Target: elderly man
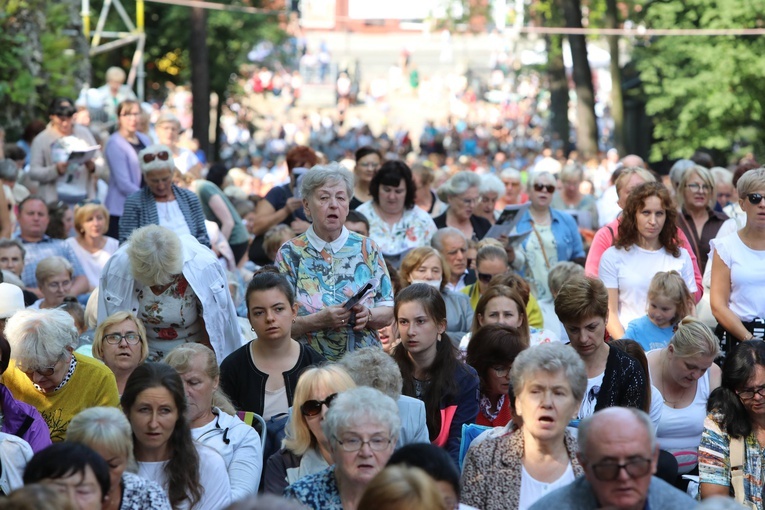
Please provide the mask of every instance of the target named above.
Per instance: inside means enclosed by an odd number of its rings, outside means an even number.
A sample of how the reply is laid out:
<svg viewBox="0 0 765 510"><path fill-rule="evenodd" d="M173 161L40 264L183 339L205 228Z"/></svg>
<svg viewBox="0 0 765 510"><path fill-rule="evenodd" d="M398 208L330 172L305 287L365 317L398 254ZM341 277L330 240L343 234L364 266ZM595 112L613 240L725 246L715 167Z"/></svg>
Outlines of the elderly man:
<svg viewBox="0 0 765 510"><path fill-rule="evenodd" d="M656 471L659 453L653 426L647 414L634 408L611 407L597 412L581 422L578 432L578 459L584 469L585 475L547 495L531 506L531 510L546 510L552 508L565 508L569 510L591 510L605 508L616 510L670 510L695 508L696 502L683 492L653 475Z"/></svg>
<svg viewBox="0 0 765 510"><path fill-rule="evenodd" d="M451 275L451 279L446 285L447 289L455 292L459 291L467 286L476 282L475 272L467 269L468 263L467 255L468 245L467 239L461 231L452 227L446 227L438 230L433 236L431 240L431 246L441 253L449 267Z"/></svg>

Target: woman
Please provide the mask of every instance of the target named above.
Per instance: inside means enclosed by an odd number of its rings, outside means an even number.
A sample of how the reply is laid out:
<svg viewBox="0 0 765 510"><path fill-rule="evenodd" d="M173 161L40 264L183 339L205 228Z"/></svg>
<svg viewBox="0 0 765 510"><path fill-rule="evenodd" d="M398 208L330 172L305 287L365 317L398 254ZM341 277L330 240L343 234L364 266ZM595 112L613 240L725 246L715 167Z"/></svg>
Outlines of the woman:
<svg viewBox="0 0 765 510"><path fill-rule="evenodd" d="M148 480L128 471L135 463L133 451L133 438L130 424L122 411L117 408L103 407L93 407L82 411L72 419L66 435L66 442L79 443L90 448L103 458L109 467L110 485L103 508L103 510L132 510L142 508L148 508L162 510L171 510L170 503L163 489L156 482Z"/></svg>
<svg viewBox="0 0 765 510"><path fill-rule="evenodd" d="M435 175L432 168L424 164L419 163L415 163L411 168L413 180L416 188L415 199L415 205L427 212L431 217L435 218L441 215L446 209L446 204L438 199L436 192L432 188L435 179Z"/></svg>
<svg viewBox="0 0 765 510"><path fill-rule="evenodd" d="M62 201L58 201L47 204L49 222L45 234L54 239L66 240L71 236L74 229L74 214L70 205Z"/></svg>
<svg viewBox="0 0 765 510"><path fill-rule="evenodd" d="M144 362L148 356L149 350L144 323L129 312L120 311L109 316L98 325L95 332L92 347L93 357L101 361L111 370L115 377L119 394L122 395L128 378L135 368Z"/></svg>
<svg viewBox="0 0 765 510"><path fill-rule="evenodd" d="M492 427L504 427L512 418L512 411L510 399L508 395L510 388L510 372L514 361L521 352L528 347L528 343L516 328L497 324L489 324L479 329L473 336L467 350L466 363L476 370L480 381L480 389L479 412L475 420L475 424Z"/></svg>
<svg viewBox="0 0 765 510"><path fill-rule="evenodd" d="M281 450L270 457L267 462L264 484L265 493L281 495L286 487L307 476L321 471L334 463L328 438L325 434L322 425L327 411L339 393L344 392L356 386L349 374L337 364L306 369L298 380L293 405L295 413L286 428L286 433Z"/></svg>
<svg viewBox="0 0 765 510"><path fill-rule="evenodd" d="M130 195L126 200L123 215L120 219L119 230L119 240L122 245L134 230L147 225L157 225L165 227L179 235L190 234L205 246L210 247L210 242L204 221L204 215L198 198L193 192L176 186L172 183L174 168L170 148L165 145L155 144L143 149L138 155L146 184L145 188Z"/></svg>
<svg viewBox="0 0 765 510"><path fill-rule="evenodd" d="M350 209L355 210L362 204L371 200L373 196L370 190L370 184L381 166L383 161L381 153L375 148L368 146L364 146L356 150L355 154L354 179L354 188L352 197L350 203Z"/></svg>
<svg viewBox="0 0 765 510"><path fill-rule="evenodd" d="M587 389L576 417L582 419L603 408L615 406L645 408L647 398L646 389L646 375L635 359L618 349L612 348L605 342L606 324L609 314L609 299L608 292L601 280L579 276L571 279L563 285L555 299L555 311L568 335L571 345L584 361L587 377Z"/></svg>
<svg viewBox="0 0 765 510"><path fill-rule="evenodd" d="M287 487L284 493L287 498L295 499L313 510L338 509L355 510L368 484L384 467L394 450L400 429L400 419L395 401L378 390L367 387L360 387L338 394L327 413L322 426L324 434L328 439L333 465L317 473L305 477Z"/></svg>
<svg viewBox="0 0 765 510"><path fill-rule="evenodd" d="M261 440L255 429L238 418L230 401L219 388L220 372L214 352L209 348L199 344L186 344L176 348L167 355L164 361L178 372L183 382L186 395L187 407L186 416L190 424L193 439L217 451L224 459L230 480L232 501L257 494L262 469L263 459Z"/></svg>
<svg viewBox="0 0 765 510"><path fill-rule="evenodd" d="M119 242L114 238L106 235L110 222L110 216L106 208L97 201L75 205L74 216L74 228L77 233L76 237L69 237L66 241L70 246L79 261L88 280L90 292L94 290L98 285L100 274L109 258L115 253L119 246Z"/></svg>
<svg viewBox="0 0 765 510"><path fill-rule="evenodd" d="M461 293L449 291L445 286L450 280L450 272L449 268L438 251L430 247L422 247L411 250L402 260L399 275L406 284L424 283L430 285L440 291L446 305L447 316L449 319L446 332L453 341L459 341L468 331L473 320L473 311L468 297Z"/></svg>
<svg viewBox="0 0 765 510"><path fill-rule="evenodd" d="M680 322L668 346L662 349L651 351L647 354L651 384L660 392L663 402L661 416L656 432L656 436L660 449L669 451L676 457L678 464L678 474L683 475L695 470L698 462L698 448L701 437L708 399L711 392L720 386L721 370L713 361L720 354L719 343L707 326L694 317L685 317Z"/></svg>
<svg viewBox="0 0 765 510"><path fill-rule="evenodd" d="M482 179L476 174L469 171L462 171L455 174L439 187L437 193L439 198L449 206L445 212L434 219L437 228L452 227L459 229L468 239L481 240L492 226L488 220L473 213L479 201L479 187Z"/></svg>
<svg viewBox="0 0 765 510"><path fill-rule="evenodd" d="M38 287L43 296L29 307L31 309L44 309L57 308L63 303L65 298L70 294L74 269L67 259L57 256L51 256L40 261L35 270L35 276L38 283Z"/></svg>
<svg viewBox="0 0 765 510"><path fill-rule="evenodd" d="M369 235L377 244L384 255L399 256L411 249L429 245L430 240L436 229L433 219L425 212L414 204L415 187L409 167L405 163L398 161L390 161L383 164L372 179L369 187L372 200L360 205L356 210L367 218L370 224Z"/></svg>
<svg viewBox="0 0 765 510"><path fill-rule="evenodd" d="M471 448L466 455L462 476L462 502L486 510L528 508L547 492L566 485L585 473L576 455L577 441L566 428L571 418L575 415L587 387L587 377L584 364L573 348L559 343L550 343L533 347L521 352L515 360L511 372L511 383L515 393L515 410L522 421L521 425L508 434L487 439Z"/></svg>
<svg viewBox="0 0 765 510"><path fill-rule="evenodd" d="M431 442L446 449L457 464L459 455L462 425L473 422L478 412L478 377L472 368L458 361L455 348L445 333L447 322L445 303L439 292L428 285L414 284L402 290L397 296L394 310L396 323L401 337L401 343L394 349L393 356L400 368L404 382L402 394L420 399L425 403L427 424Z"/></svg>
<svg viewBox="0 0 765 510"><path fill-rule="evenodd" d="M563 211L569 211L574 213L578 226L594 232L599 226L596 201L593 195L589 194L585 195L580 190L584 175L582 167L577 164L567 164L561 171L559 177L563 187L552 197L551 206L552 208Z"/></svg>
<svg viewBox="0 0 765 510"><path fill-rule="evenodd" d="M478 249L475 258L475 272L477 281L463 288L461 292L468 295L472 307L475 308L483 293L487 291L493 278L504 274L508 272L510 267L506 250L495 242L489 243L485 241L485 244Z"/></svg>
<svg viewBox="0 0 765 510"><path fill-rule="evenodd" d="M740 205L746 216L746 225L736 233L712 241L711 245L714 249L710 302L714 316L725 333L724 351L728 352L737 342L756 338L762 339L762 321L765 317L765 303L761 297L762 286L765 282L765 275L761 269L765 261L765 203L762 198L765 194L765 167L747 171L742 175L737 184Z"/></svg>
<svg viewBox="0 0 765 510"><path fill-rule="evenodd" d="M377 330L392 322L392 287L382 254L373 240L348 231L344 226L353 185L352 176L337 163L324 166L315 166L302 179L301 193L304 207L313 223L307 231L286 243L280 249L276 258L276 265L294 288L299 310L292 330L296 340L307 343L328 360L333 361L341 357L344 352L369 345L379 345ZM348 309L343 305L373 279L376 285L356 304Z"/></svg>
<svg viewBox="0 0 765 510"><path fill-rule="evenodd" d="M17 399L33 406L39 411L47 423L52 441L63 441L70 421L81 410L95 406L118 406L119 398L114 376L106 366L91 358L74 352L79 342L79 337L72 318L68 313L60 310L22 310L14 314L6 323L5 332L13 353L12 367L3 374L3 383Z"/></svg>
<svg viewBox="0 0 765 510"><path fill-rule="evenodd" d="M155 130L158 143L166 146L170 148L174 165L182 174L190 173L198 178L201 174L202 170L202 165L194 152L188 149L178 146L181 129L181 124L177 117L171 113L164 113L160 115L155 124Z"/></svg>
<svg viewBox="0 0 765 510"><path fill-rule="evenodd" d="M536 291L537 300L550 303L553 299L549 288L548 279L549 270L559 261L571 261L584 262L585 255L580 234L575 220L570 215L551 207L552 198L556 188L556 181L554 176L548 172L537 172L529 178L530 198L530 206L522 215L516 229L520 233L530 233L521 243L521 250L526 259L521 272Z"/></svg>
<svg viewBox="0 0 765 510"><path fill-rule="evenodd" d="M134 441L134 455L138 465L137 475L155 481L164 488L173 509L211 510L222 508L230 502L231 489L224 461L219 454L208 447L193 441L188 420L184 417L187 407L182 380L175 370L163 363L145 363L136 368L128 379L121 401L122 409L131 425Z"/></svg>
<svg viewBox="0 0 765 510"><path fill-rule="evenodd" d="M268 421L273 417L285 415L293 405L299 376L306 368L326 361L310 347L292 339L292 325L297 316L298 307L295 302L293 289L285 278L279 273L264 269L255 273L247 288L245 298L247 306L248 319L257 338L236 350L221 363L221 389L231 400L235 408L256 413Z"/></svg>
<svg viewBox="0 0 765 510"><path fill-rule="evenodd" d="M709 413L705 421L699 449L699 492L702 499L720 495L727 497L735 492L736 498L751 507L761 509L763 504L762 495L765 477L761 460L761 446L765 432L765 389L765 343L759 342L743 342L735 347L726 357L722 372L721 385L710 394L707 409ZM738 478L733 468L738 468L742 476Z"/></svg>
<svg viewBox="0 0 765 510"><path fill-rule="evenodd" d="M479 201L476 210L476 215L483 217L493 225L495 224L500 212L496 207L497 202L500 196L504 194L505 188L500 178L493 174L485 174L481 176L481 182L479 188Z"/></svg>
<svg viewBox="0 0 765 510"><path fill-rule="evenodd" d="M211 251L189 236L179 236L165 227L150 225L134 231L127 243L110 258L103 270L100 282L98 300L98 318L100 322L117 311L130 311L146 324L150 361L158 360L175 347L186 342L198 342L210 346L222 360L242 344L234 305L224 271Z"/></svg>
<svg viewBox="0 0 765 510"><path fill-rule="evenodd" d="M717 200L715 190L715 180L710 170L695 164L683 173L676 196L679 211L678 218L678 225L690 241L701 272L704 273L710 249L710 241L715 238L723 223L728 219L727 215L713 209Z"/></svg>
<svg viewBox="0 0 765 510"><path fill-rule="evenodd" d="M358 510L449 510L441 493L440 488L432 478L419 468L400 466L385 467L366 488L358 506Z"/></svg>
<svg viewBox="0 0 765 510"><path fill-rule="evenodd" d="M694 274L693 263L688 252L679 245L676 222L677 212L668 191L663 184L653 182L640 185L630 194L619 225L619 234L613 246L604 252L600 262L599 275L608 290L609 314L607 330L613 339L620 339L624 334L624 326L645 314L648 289L652 276L658 272L674 270L681 275L691 293L695 293L697 289Z"/></svg>
<svg viewBox="0 0 765 510"><path fill-rule="evenodd" d="M497 201L496 206L498 210L503 210L506 206L526 203L528 200L528 195L523 192L523 186L520 172L512 167L504 170L500 173L500 177L505 187L505 192Z"/></svg>
<svg viewBox="0 0 765 510"><path fill-rule="evenodd" d="M139 102L132 100L125 100L117 106L117 129L109 138L106 144L105 155L110 172L108 192L104 204L108 210L109 214L108 236L115 238L119 236L119 221L124 211L124 207L127 197L140 190L142 183L142 174L138 157L138 153L153 143L149 137L138 131L138 124L141 113Z"/></svg>

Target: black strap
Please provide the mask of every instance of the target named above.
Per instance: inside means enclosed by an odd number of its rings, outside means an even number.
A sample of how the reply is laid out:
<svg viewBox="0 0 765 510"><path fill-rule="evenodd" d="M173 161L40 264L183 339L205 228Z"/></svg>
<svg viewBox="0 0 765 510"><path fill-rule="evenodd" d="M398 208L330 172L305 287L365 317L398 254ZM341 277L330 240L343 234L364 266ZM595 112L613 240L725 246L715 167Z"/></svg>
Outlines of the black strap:
<svg viewBox="0 0 765 510"><path fill-rule="evenodd" d="M23 437L30 428L34 422L34 418L28 415L20 427L15 433L14 435L18 437L23 439ZM0 473L1 475L1 470Z"/></svg>
<svg viewBox="0 0 765 510"><path fill-rule="evenodd" d="M614 243L615 239L615 237L613 229L608 225L606 225L606 227L610 233L611 235L612 240L612 244Z"/></svg>

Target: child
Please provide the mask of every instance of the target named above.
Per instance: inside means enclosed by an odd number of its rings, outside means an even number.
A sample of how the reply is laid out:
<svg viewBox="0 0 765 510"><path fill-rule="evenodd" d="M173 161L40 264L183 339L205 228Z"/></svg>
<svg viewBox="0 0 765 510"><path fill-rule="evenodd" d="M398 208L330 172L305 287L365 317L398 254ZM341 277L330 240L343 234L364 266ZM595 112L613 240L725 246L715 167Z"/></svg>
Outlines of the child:
<svg viewBox="0 0 765 510"><path fill-rule="evenodd" d="M693 302L692 297L682 277L678 272L672 271L656 273L649 286L647 301L647 315L631 321L628 326L623 338L635 339L647 351L666 347L674 334L674 327L682 318L693 313Z"/></svg>

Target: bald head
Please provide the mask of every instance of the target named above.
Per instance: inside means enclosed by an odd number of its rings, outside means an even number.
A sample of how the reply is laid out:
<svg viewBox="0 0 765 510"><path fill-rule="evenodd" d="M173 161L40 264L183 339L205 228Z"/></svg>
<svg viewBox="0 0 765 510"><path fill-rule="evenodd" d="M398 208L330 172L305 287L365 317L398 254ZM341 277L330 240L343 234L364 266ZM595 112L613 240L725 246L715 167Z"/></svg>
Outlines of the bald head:
<svg viewBox="0 0 765 510"><path fill-rule="evenodd" d="M601 440L604 436L609 436L613 433L617 437L613 438L618 441L620 436L638 438L645 442L646 451L650 453L655 449L656 444L654 428L649 416L644 412L638 409L629 407L610 407L601 410L586 418L580 424L578 430L578 440L579 452L587 458L590 447L590 438L597 438L596 443L603 445Z"/></svg>

